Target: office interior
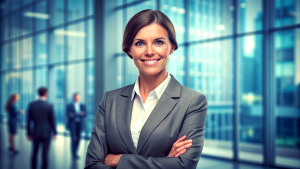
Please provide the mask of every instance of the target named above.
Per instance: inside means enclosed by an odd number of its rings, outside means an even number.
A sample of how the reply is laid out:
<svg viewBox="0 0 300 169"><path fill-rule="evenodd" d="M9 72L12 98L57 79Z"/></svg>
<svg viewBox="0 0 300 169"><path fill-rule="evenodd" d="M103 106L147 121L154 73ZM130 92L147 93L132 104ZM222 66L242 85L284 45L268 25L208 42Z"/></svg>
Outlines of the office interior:
<svg viewBox="0 0 300 169"><path fill-rule="evenodd" d="M11 93L18 93L21 97L16 107L25 110L25 114L20 116L18 122L19 130L17 136L21 138L19 144L30 146L24 134L27 104L38 97L37 90L41 85L49 88L49 101L54 105L58 131L61 139L68 139L70 133L66 128L65 105L72 101L72 95L76 92L80 93L82 102L87 105L87 116L84 122L84 128L81 134L84 146L88 144L97 108L105 92L134 83L139 74L132 60L122 52L122 44L123 32L127 22L135 14L144 9L160 10L168 16L174 25L179 49L171 55L167 67L168 71L183 85L206 95L208 102L208 110L206 122L205 141L202 157L209 163L227 162L247 164L257 167L292 168L300 168L300 0L295 0L0 0L0 85L1 89L0 106L0 124L2 132L6 132L7 113L4 107ZM2 133L1 143L3 147L1 151L2 160L8 146L7 135ZM86 150L82 150L81 160L83 160ZM57 157L53 155L50 161L55 161ZM26 149L29 156L31 149ZM201 167L201 159L197 167Z"/></svg>

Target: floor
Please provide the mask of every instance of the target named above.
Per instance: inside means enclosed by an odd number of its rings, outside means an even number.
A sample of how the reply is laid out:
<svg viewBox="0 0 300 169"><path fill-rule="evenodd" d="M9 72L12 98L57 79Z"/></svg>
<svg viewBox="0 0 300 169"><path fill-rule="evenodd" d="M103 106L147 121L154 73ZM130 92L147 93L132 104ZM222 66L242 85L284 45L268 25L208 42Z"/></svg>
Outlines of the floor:
<svg viewBox="0 0 300 169"><path fill-rule="evenodd" d="M0 169L29 169L30 167L31 142L27 140L24 129L19 128L17 135L15 139L16 146L20 153L16 155L10 155L8 152L8 135L6 125L0 122ZM86 150L88 145L89 140L83 140L80 142L79 151L80 158L75 161L72 160L70 154L70 140L68 136L58 135L56 139L52 141L50 149L49 158L49 169L83 169L84 167ZM237 163L229 161L207 158L209 157L201 157L197 169L268 169L264 167L257 165L253 165L242 163ZM38 162L38 167L40 164Z"/></svg>

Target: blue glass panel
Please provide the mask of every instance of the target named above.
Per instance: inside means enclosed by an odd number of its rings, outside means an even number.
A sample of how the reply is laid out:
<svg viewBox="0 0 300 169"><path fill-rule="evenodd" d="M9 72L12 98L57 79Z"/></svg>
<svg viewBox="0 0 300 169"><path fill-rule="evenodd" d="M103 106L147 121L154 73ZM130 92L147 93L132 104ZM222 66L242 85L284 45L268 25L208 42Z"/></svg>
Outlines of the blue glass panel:
<svg viewBox="0 0 300 169"><path fill-rule="evenodd" d="M47 82L48 78L47 68L38 68L40 69L36 69L35 72L35 88L37 92L38 88L39 88L43 86L47 86Z"/></svg>
<svg viewBox="0 0 300 169"><path fill-rule="evenodd" d="M9 11L9 4L10 0L2 0L0 6L0 16L6 15Z"/></svg>
<svg viewBox="0 0 300 169"><path fill-rule="evenodd" d="M46 1L42 1L37 4L36 4L35 8L35 12L33 13L34 17L33 17L35 20L35 31L39 31L45 29L47 25L45 24L47 24L47 20L48 20L50 16L49 15L46 11Z"/></svg>
<svg viewBox="0 0 300 169"><path fill-rule="evenodd" d="M23 39L22 54L22 66L24 67L28 67L33 65L33 61L32 56L33 58L32 43L32 37L27 38Z"/></svg>
<svg viewBox="0 0 300 169"><path fill-rule="evenodd" d="M84 8L85 6L84 2L86 1L80 0L68 0L68 21L70 21L82 18L84 17Z"/></svg>
<svg viewBox="0 0 300 169"><path fill-rule="evenodd" d="M10 44L3 44L1 47L1 69L4 70L9 68L10 58L11 60L10 51L9 53Z"/></svg>
<svg viewBox="0 0 300 169"><path fill-rule="evenodd" d="M218 41L194 45L190 46L189 55L190 53L189 62L189 87L206 95L209 104L206 122L205 142L205 146L202 153L204 154L227 158L233 158L232 142L233 138L233 124L234 88L233 79L234 75L232 45L232 40L221 40L223 41Z"/></svg>
<svg viewBox="0 0 300 169"><path fill-rule="evenodd" d="M262 4L262 0L239 0L237 8L238 8L238 31L241 32L248 32L261 30L263 25L263 17Z"/></svg>
<svg viewBox="0 0 300 169"><path fill-rule="evenodd" d="M95 36L94 25L94 20L88 20L88 57L91 58L95 57L95 48L94 50L95 42L95 38L94 40Z"/></svg>
<svg viewBox="0 0 300 169"><path fill-rule="evenodd" d="M299 49L300 33L300 29L296 29L292 31L291 30L276 32L274 35L274 45L275 73L276 91L274 91L276 96L276 105L275 109L276 125L276 164L285 166L289 167L298 168L300 167L299 159L299 155L296 154L300 152L300 134L299 130L300 122L300 77L300 54Z"/></svg>
<svg viewBox="0 0 300 169"><path fill-rule="evenodd" d="M64 44L64 29L60 28L58 28L51 32L50 33L50 62L52 63L63 62L64 60L65 53L64 52L65 47Z"/></svg>
<svg viewBox="0 0 300 169"><path fill-rule="evenodd" d="M15 41L11 43L12 50L11 51L11 58L9 59L10 61L11 68L20 68L21 66L20 48L20 41Z"/></svg>
<svg viewBox="0 0 300 169"><path fill-rule="evenodd" d="M252 36L248 36L238 39L238 43L239 71L239 91L240 89L239 101L240 105L238 110L240 115L239 134L240 138L239 149L239 158L244 160L257 162L259 163L263 163L264 156L263 151L264 132L263 123L263 84L262 79L263 81L263 67L262 60L263 62L262 51L263 53L262 44L262 35L254 35Z"/></svg>
<svg viewBox="0 0 300 169"><path fill-rule="evenodd" d="M88 15L94 15L94 0L87 0L88 5L87 3L88 7Z"/></svg>
<svg viewBox="0 0 300 169"><path fill-rule="evenodd" d="M68 60L74 60L81 59L85 58L85 38L86 34L84 30L84 22L82 22L68 27L68 30L64 32L64 36L65 34L68 38Z"/></svg>
<svg viewBox="0 0 300 169"><path fill-rule="evenodd" d="M36 62L35 60L36 65L42 65L47 63L48 56L47 39L47 34L45 33L43 33L36 36L35 44L36 56Z"/></svg>
<svg viewBox="0 0 300 169"><path fill-rule="evenodd" d="M177 50L174 51L172 55L169 55L169 59L167 67L169 73L173 75L182 85L186 85L185 79L186 75L185 66L186 62L185 51L186 50L184 46L180 46Z"/></svg>
<svg viewBox="0 0 300 169"><path fill-rule="evenodd" d="M64 12L65 10L64 5L64 1L60 0L53 0L52 2L51 0L50 7L50 25L53 26L61 24L64 22Z"/></svg>
<svg viewBox="0 0 300 169"><path fill-rule="evenodd" d="M22 15L20 15L20 24L22 21L22 26L21 30L23 35L25 35L31 33L32 33L32 26L34 15L32 8L33 7L29 7L23 10L25 11L22 11Z"/></svg>
<svg viewBox="0 0 300 169"><path fill-rule="evenodd" d="M176 33L176 37L177 43L181 43L185 42L185 37L186 29L185 18L186 12L185 1L164 0L163 0L162 3L162 12L167 15L172 22L175 28Z"/></svg>
<svg viewBox="0 0 300 169"><path fill-rule="evenodd" d="M221 1L217 0L189 0L189 7L190 10L189 15L189 40L194 41L211 38L223 36L232 34L233 22L234 24L233 18L233 14L234 8L232 5L232 0Z"/></svg>
<svg viewBox="0 0 300 169"><path fill-rule="evenodd" d="M88 71L87 78L87 91L86 95L87 101L86 99L87 108L87 112L88 116L86 118L86 123L85 130L86 136L90 136L94 122L94 116L96 109L95 111L94 100L94 93L95 89L94 82L94 62L88 62L87 65L88 66L87 71Z"/></svg>
<svg viewBox="0 0 300 169"><path fill-rule="evenodd" d="M31 70L27 70L22 72L22 83L21 81L22 86L21 101L20 99L21 105L21 109L26 110L27 110L28 105L32 100L37 98L37 92L33 90L34 83L33 82L33 71ZM25 112L25 118L23 115L22 122L24 124L25 124L25 120L26 114Z"/></svg>
<svg viewBox="0 0 300 169"><path fill-rule="evenodd" d="M279 0L275 0L275 3L273 3L274 7L274 26L277 27L291 25L300 23L300 1L298 0L283 0L285 1Z"/></svg>
<svg viewBox="0 0 300 169"><path fill-rule="evenodd" d="M51 67L49 71L50 76L49 85L49 101L54 105L54 109L56 118L57 126L57 130L61 132L65 131L65 110L64 93L66 89L65 88L65 70L63 66L53 66L55 67Z"/></svg>

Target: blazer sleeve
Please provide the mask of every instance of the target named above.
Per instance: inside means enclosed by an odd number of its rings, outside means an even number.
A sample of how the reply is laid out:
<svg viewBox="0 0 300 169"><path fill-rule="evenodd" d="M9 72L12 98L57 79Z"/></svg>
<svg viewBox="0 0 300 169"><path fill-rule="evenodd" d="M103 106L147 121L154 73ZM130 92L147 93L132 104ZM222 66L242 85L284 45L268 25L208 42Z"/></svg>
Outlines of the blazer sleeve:
<svg viewBox="0 0 300 169"><path fill-rule="evenodd" d="M193 143L192 147L188 149L186 153L178 157L147 157L135 154L124 154L122 155L118 164L117 169L135 169L139 168L148 169L196 169L203 147L204 141L204 134L205 122L207 111L207 101L204 95L200 94L195 98L191 102L187 111L185 117L178 139L184 135L186 135L188 139L192 139Z"/></svg>
<svg viewBox="0 0 300 169"><path fill-rule="evenodd" d="M106 156L108 151L108 146L106 138L105 119L105 103L106 97L106 93L100 104L96 115L95 118L93 129L91 135L91 139L87 149L86 160L85 169L112 169L112 168L105 165L104 162Z"/></svg>
<svg viewBox="0 0 300 169"><path fill-rule="evenodd" d="M32 114L31 105L30 103L27 109L27 117L26 121L27 131L27 136L32 136L33 134L31 123L32 123Z"/></svg>

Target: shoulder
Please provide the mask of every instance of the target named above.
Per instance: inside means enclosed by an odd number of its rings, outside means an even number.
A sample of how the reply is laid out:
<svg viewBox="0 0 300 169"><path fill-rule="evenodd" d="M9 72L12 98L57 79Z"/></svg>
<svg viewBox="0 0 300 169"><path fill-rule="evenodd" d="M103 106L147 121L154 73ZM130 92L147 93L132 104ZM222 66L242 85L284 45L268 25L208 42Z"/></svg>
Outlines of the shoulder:
<svg viewBox="0 0 300 169"><path fill-rule="evenodd" d="M120 95L123 95L123 93L126 97L128 94L128 96L130 95L131 96L133 89L134 84L133 84L120 88L106 92L106 98L115 98Z"/></svg>
<svg viewBox="0 0 300 169"><path fill-rule="evenodd" d="M206 96L204 94L192 89L188 88L184 86L182 86L182 90L181 93L183 97L193 99L205 99L206 101Z"/></svg>
<svg viewBox="0 0 300 169"><path fill-rule="evenodd" d="M188 105L188 110L193 111L202 109L207 110L208 106L206 96L204 94L186 87L182 86L181 97L181 99L184 103Z"/></svg>

